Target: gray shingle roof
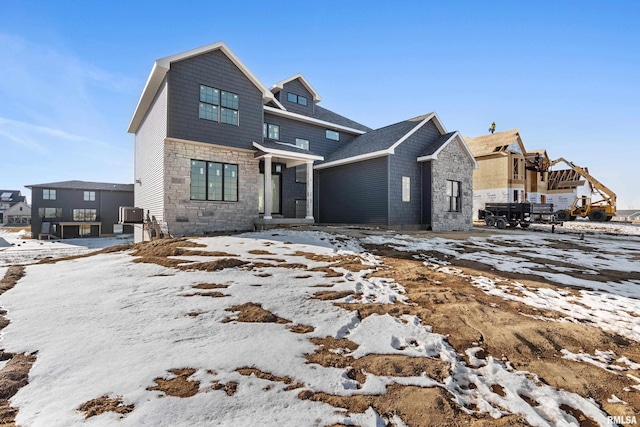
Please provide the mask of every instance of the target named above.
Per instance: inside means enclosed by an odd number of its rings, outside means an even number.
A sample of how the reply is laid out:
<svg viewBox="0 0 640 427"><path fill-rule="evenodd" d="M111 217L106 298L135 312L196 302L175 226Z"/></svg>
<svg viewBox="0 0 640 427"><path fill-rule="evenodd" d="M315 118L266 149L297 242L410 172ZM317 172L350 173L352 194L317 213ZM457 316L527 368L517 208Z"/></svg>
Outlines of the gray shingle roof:
<svg viewBox="0 0 640 427"><path fill-rule="evenodd" d="M319 156L321 156L308 150L303 149L290 144L272 141L264 140L265 141L258 143L265 148L270 149L285 151L293 153L300 154Z"/></svg>
<svg viewBox="0 0 640 427"><path fill-rule="evenodd" d="M367 132L373 130L366 126L345 117L324 108L316 105L314 107L314 111L312 114L308 114L298 113L300 114L320 120L355 129Z"/></svg>
<svg viewBox="0 0 640 427"><path fill-rule="evenodd" d="M326 162L334 161L383 150L390 148L395 143L420 123L415 121L404 121L374 130L357 137L351 142L325 157Z"/></svg>
<svg viewBox="0 0 640 427"><path fill-rule="evenodd" d="M425 148L423 152L420 157L429 156L434 154L457 132L449 132L449 133L442 135L434 140L427 146Z"/></svg>
<svg viewBox="0 0 640 427"><path fill-rule="evenodd" d="M121 184L113 183L91 182L72 180L68 181L30 185L24 186L28 188L37 187L45 187L55 189L91 190L104 191L117 191L134 192L134 184Z"/></svg>

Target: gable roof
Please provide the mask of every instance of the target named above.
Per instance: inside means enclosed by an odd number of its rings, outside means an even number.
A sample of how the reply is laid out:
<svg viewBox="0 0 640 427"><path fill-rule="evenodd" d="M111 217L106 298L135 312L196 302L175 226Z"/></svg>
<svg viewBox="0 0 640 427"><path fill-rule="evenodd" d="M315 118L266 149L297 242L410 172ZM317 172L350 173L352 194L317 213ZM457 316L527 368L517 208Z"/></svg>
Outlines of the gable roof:
<svg viewBox="0 0 640 427"><path fill-rule="evenodd" d="M22 196L20 190L0 190L0 202L8 202L12 205L17 203L26 201L26 196Z"/></svg>
<svg viewBox="0 0 640 427"><path fill-rule="evenodd" d="M295 80L299 80L304 87L311 93L313 97L313 101L316 103L321 101L321 97L317 92L304 77L302 74L298 73L299 74L294 75L275 84L269 90L274 94L279 92L283 89L285 84Z"/></svg>
<svg viewBox="0 0 640 427"><path fill-rule="evenodd" d="M315 114L302 114L272 107L265 105L263 108L265 113L313 124L323 126L329 129L338 130L353 134L360 135L369 131L372 129L318 106L314 106Z"/></svg>
<svg viewBox="0 0 640 427"><path fill-rule="evenodd" d="M103 191L115 191L134 192L134 184L121 184L97 182L90 182L75 180L67 181L30 185L24 186L28 188L35 188L42 187L56 189L87 190L86 191L92 190Z"/></svg>
<svg viewBox="0 0 640 427"><path fill-rule="evenodd" d="M439 153L449 144L456 139L461 144L467 155L472 162L474 170L479 168L479 167L471 151L458 131L455 131L442 135L426 147L425 148L423 155L417 158L418 163L431 160L437 160Z"/></svg>
<svg viewBox="0 0 640 427"><path fill-rule="evenodd" d="M224 42L220 41L212 44L156 60L143 90L128 128L128 133L135 133L138 129L152 103L155 96L170 68L171 63L218 50L225 54L255 86L262 92L263 102L266 103L274 100L273 94L260 81L232 51L228 47Z"/></svg>
<svg viewBox="0 0 640 427"><path fill-rule="evenodd" d="M468 137L464 137L464 139L475 158L485 156L507 151L514 143L518 144L519 148L522 152L523 156L526 152L519 133L519 129L515 129L504 131L473 138Z"/></svg>
<svg viewBox="0 0 640 427"><path fill-rule="evenodd" d="M436 113L431 113L426 115L420 116L371 131L354 139L353 141L332 153L326 157L326 162L315 166L314 169L322 169L360 161L394 154L396 147L406 140L428 122L432 121L442 136L437 138L426 147L423 155L417 159L418 161L435 160L438 154L447 144L456 139L461 142L473 164L478 167L471 152L458 132L447 133Z"/></svg>

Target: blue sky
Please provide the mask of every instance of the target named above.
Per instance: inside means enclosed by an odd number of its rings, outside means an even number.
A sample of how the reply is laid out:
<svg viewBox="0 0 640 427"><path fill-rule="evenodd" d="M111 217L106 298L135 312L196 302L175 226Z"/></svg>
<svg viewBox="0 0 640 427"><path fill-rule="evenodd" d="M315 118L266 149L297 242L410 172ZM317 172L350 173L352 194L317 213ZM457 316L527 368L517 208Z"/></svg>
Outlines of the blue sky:
<svg viewBox="0 0 640 427"><path fill-rule="evenodd" d="M237 1L233 2L203 1L175 2L162 1L0 0L0 147L4 161L0 167L0 188L18 189L29 195L25 185L76 179L120 183L133 182L133 136L125 132L154 60L218 41L224 41L267 87L297 73L302 73L324 99L320 105L374 128L387 125L435 110L447 128L471 137L485 134L491 121L496 121L498 131L519 128L526 149L546 148L551 158L564 157L588 168L593 175L618 194L618 209L640 208L640 183L637 178L640 159L640 25L640 1L422 1L418 2L358 1Z"/></svg>

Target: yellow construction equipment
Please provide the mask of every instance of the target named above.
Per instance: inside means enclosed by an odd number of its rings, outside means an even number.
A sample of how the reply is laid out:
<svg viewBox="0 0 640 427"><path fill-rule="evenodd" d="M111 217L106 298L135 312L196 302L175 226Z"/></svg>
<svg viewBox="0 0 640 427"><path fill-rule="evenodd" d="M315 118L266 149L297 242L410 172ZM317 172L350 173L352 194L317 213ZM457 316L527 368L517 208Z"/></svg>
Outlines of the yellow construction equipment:
<svg viewBox="0 0 640 427"><path fill-rule="evenodd" d="M592 221L599 222L612 220L610 219L616 215L616 194L611 190L591 175L583 168L561 157L548 163L544 168L545 170L555 165L560 162L564 162L574 171L586 179L591 184L592 190L592 195L600 198L594 200L593 197L582 196L575 199L571 207L567 210L560 210L555 213L556 219L560 221L572 221L579 217L583 218L587 217Z"/></svg>

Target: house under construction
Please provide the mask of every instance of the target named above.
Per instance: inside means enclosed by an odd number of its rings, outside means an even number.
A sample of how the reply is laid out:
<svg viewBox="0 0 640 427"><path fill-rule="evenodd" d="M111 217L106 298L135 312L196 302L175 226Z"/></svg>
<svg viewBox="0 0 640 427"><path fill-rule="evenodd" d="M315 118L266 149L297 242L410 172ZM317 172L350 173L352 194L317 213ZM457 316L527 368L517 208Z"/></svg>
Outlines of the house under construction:
<svg viewBox="0 0 640 427"><path fill-rule="evenodd" d="M547 167L551 161L545 149L526 150L518 128L472 138L465 137L465 141L472 152L479 167L473 171L474 218L477 219L478 211L484 208L485 203L516 203L520 202L543 203L553 203L554 210L567 209L577 197L591 194L591 186L577 173L571 169L563 170L549 171Z"/></svg>

